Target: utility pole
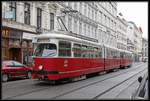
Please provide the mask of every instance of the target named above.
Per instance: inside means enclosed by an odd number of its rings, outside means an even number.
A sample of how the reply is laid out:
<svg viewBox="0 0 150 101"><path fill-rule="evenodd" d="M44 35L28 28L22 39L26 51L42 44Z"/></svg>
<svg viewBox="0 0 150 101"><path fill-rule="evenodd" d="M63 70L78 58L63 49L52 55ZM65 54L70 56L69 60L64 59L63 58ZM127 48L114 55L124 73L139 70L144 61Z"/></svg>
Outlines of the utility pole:
<svg viewBox="0 0 150 101"><path fill-rule="evenodd" d="M75 10L62 10L60 15L57 15L57 20L62 30L63 28L62 27L64 27L65 30L68 31L68 29L64 23L63 19L62 21L62 16L63 18L66 14L71 13L77 13L79 11ZM61 26L61 25L62 25L63 26Z"/></svg>

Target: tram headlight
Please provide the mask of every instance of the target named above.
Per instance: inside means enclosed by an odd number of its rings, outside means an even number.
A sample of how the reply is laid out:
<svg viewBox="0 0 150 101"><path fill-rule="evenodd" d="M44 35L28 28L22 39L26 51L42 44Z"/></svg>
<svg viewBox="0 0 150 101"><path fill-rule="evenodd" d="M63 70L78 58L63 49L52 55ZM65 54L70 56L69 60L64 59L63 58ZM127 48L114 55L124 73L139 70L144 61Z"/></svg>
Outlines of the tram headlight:
<svg viewBox="0 0 150 101"><path fill-rule="evenodd" d="M42 70L43 68L43 66L41 64L38 68L40 69L38 70Z"/></svg>

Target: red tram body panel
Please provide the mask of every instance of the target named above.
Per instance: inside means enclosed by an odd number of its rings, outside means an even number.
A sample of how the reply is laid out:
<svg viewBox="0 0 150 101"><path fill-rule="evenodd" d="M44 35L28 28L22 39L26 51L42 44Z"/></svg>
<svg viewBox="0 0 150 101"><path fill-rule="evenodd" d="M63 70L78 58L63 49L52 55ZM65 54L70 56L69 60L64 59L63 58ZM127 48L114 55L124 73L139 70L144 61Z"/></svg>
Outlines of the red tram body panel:
<svg viewBox="0 0 150 101"><path fill-rule="evenodd" d="M107 59L106 57L105 62L105 70L115 69L116 68L120 68L120 59Z"/></svg>
<svg viewBox="0 0 150 101"><path fill-rule="evenodd" d="M75 77L83 75L97 72L104 71L104 59L89 59L73 58L35 58L34 60L35 64L33 74L33 78L40 77L43 75L44 76L50 80L56 80L66 78ZM38 67L42 64L43 68L40 71Z"/></svg>

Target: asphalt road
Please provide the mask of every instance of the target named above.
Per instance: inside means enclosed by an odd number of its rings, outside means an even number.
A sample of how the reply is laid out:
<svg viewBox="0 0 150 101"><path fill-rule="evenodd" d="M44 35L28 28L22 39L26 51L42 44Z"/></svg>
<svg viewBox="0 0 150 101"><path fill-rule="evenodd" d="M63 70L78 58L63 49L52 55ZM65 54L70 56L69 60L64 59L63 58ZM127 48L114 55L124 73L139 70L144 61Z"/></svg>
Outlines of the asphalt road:
<svg viewBox="0 0 150 101"><path fill-rule="evenodd" d="M139 63L136 63L132 65L132 67L125 69L120 69L116 71L108 73L82 80L74 82L64 83L57 85L53 85L47 82L38 82L35 80L30 79L20 80L11 81L4 83L2 83L2 99L6 100L9 99L32 99L36 100L43 99L130 99L132 92L137 88L139 84L137 80L137 79L139 76L143 76L147 71L148 65L147 63L141 63L143 62Z"/></svg>

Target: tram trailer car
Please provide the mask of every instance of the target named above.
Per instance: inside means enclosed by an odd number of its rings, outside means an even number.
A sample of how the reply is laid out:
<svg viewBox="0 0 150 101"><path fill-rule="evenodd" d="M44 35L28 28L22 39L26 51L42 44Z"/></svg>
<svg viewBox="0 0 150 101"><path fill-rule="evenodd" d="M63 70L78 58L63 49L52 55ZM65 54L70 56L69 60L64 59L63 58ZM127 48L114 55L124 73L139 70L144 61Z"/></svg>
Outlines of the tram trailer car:
<svg viewBox="0 0 150 101"><path fill-rule="evenodd" d="M120 50L115 48L104 45L102 45L98 43L85 40L66 35L59 34L53 33L49 33L47 34L43 34L39 35L33 39L34 50L34 54L35 56L33 59L34 66L33 67L33 71L32 78L35 79L44 80L57 81L63 79L68 79L77 77L86 76L90 74L97 73L108 70L111 70L117 68L128 66L132 64L132 62L127 59L124 55L120 58ZM127 53L127 51L122 51L121 50L122 54Z"/></svg>

